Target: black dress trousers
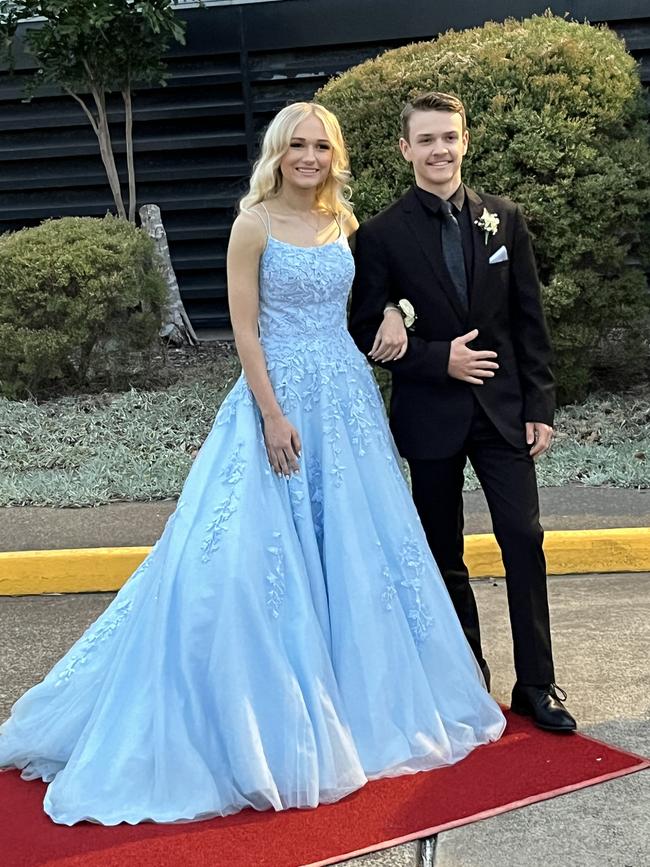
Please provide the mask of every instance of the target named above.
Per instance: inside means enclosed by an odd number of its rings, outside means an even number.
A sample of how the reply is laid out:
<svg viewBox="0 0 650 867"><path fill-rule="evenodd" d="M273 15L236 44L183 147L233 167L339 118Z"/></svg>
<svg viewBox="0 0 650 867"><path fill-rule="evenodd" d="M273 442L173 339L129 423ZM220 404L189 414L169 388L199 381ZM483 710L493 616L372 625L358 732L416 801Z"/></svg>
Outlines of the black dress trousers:
<svg viewBox="0 0 650 867"><path fill-rule="evenodd" d="M519 449L505 440L475 400L472 422L463 450L452 457L439 460L409 460L412 482L413 497L430 545L468 641L480 664L483 659L477 608L467 569L463 560L463 472L468 457L485 493L492 520L493 528L504 561L517 681L523 684L548 684L554 682L546 577L546 564L542 547L543 533L539 519L539 504L534 463L524 443Z"/></svg>

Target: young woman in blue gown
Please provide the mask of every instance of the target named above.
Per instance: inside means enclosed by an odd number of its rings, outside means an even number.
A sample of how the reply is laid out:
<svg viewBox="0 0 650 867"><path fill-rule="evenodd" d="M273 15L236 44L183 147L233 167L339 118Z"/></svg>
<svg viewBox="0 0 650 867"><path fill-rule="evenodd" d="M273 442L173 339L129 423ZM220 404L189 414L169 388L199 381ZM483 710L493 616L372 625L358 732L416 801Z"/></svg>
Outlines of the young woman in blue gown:
<svg viewBox="0 0 650 867"><path fill-rule="evenodd" d="M337 118L317 104L296 103L282 110L271 123L231 236L228 257L230 310L243 372L220 409L160 540L103 613L42 681L20 698L0 732L0 765L49 782L43 808L55 822L71 825L86 819L104 824L184 821L228 814L249 806L259 810L313 807L340 799L372 779L450 765L503 733L504 717L488 693L430 553L390 435L382 402L369 365L346 331L346 304L355 268L347 237L358 226L345 195L348 161Z"/></svg>

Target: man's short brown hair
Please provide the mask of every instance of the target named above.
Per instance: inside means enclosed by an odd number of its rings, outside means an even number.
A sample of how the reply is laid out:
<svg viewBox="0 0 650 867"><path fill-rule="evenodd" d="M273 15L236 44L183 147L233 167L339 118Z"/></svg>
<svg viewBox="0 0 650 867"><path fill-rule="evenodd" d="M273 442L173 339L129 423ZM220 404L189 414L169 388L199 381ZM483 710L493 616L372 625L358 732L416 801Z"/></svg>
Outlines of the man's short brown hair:
<svg viewBox="0 0 650 867"><path fill-rule="evenodd" d="M440 92L428 92L415 97L404 106L400 116L403 138L409 141L409 125L411 115L417 111L446 111L452 113L460 113L462 120L463 133L466 128L466 115L464 106L461 100L454 95Z"/></svg>

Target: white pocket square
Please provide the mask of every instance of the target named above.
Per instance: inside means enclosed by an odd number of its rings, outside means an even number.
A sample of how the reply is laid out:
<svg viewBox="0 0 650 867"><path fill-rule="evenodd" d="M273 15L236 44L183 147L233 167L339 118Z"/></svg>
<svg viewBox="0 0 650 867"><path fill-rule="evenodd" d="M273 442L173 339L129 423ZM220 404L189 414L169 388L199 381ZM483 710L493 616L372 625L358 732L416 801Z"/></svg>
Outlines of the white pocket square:
<svg viewBox="0 0 650 867"><path fill-rule="evenodd" d="M508 261L508 253L506 247L502 245L497 251L490 256L489 260L489 264L496 264L501 262Z"/></svg>

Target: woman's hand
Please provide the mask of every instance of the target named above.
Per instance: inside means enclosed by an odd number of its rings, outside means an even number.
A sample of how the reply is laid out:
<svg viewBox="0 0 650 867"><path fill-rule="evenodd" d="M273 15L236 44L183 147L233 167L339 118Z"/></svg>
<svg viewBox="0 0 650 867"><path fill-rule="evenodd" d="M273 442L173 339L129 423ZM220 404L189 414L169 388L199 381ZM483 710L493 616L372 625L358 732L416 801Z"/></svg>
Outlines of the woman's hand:
<svg viewBox="0 0 650 867"><path fill-rule="evenodd" d="M263 418L264 438L270 463L275 473L288 479L292 473L300 471L298 460L301 453L301 443L298 431L281 412Z"/></svg>
<svg viewBox="0 0 650 867"><path fill-rule="evenodd" d="M368 354L373 361L380 362L393 361L402 358L408 348L408 337L401 312L396 308L387 308L384 313L384 318L375 338L372 348Z"/></svg>

